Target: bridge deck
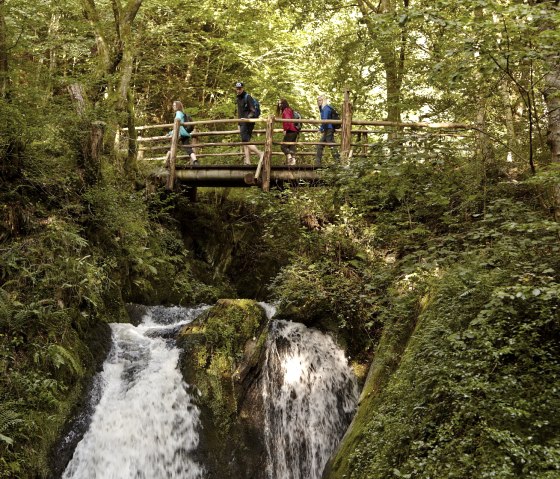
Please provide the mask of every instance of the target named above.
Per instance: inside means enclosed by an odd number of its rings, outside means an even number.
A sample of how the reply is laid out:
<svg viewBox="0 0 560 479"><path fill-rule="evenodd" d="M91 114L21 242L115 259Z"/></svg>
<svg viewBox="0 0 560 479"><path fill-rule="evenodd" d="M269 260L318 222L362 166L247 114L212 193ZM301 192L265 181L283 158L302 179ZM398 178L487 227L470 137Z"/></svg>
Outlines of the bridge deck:
<svg viewBox="0 0 560 479"><path fill-rule="evenodd" d="M175 177L176 181L187 186L210 187L241 187L260 186L254 177L257 167L256 165L197 165L195 166L177 166L175 172ZM312 165L296 165L292 166L271 166L270 171L270 180L271 184L282 185L286 183L291 184L297 184L304 182L309 185L316 185L320 183L320 174L318 168Z"/></svg>

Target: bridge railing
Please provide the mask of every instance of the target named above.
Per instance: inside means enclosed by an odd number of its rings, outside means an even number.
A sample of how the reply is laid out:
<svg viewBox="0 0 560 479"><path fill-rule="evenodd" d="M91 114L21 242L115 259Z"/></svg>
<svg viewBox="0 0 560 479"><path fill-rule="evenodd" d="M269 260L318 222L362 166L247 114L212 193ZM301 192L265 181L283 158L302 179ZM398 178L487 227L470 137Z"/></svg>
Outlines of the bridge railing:
<svg viewBox="0 0 560 479"><path fill-rule="evenodd" d="M196 128L191 134L191 145L181 145L179 139L180 120L170 124L150 125L136 127L138 138L138 160L163 162L167 157L168 165L167 188L173 189L175 181L175 171L179 163L190 156L181 154L181 150L192 147L201 164L191 168L203 168L209 164L223 163L229 164L243 157L243 146L254 145L265 152L254 168L254 184L258 184L267 192L270 186L270 173L273 163L284 163L274 160L278 157L284 158L284 154L278 147L295 144L298 149L296 155L299 165L290 167L295 169L304 164L301 157L315 157L317 145L336 147L340 152L341 162L348 163L353 157L367 156L372 148L379 147L380 136L397 135L405 128L439 130L451 135L458 130L471 130L472 126L460 123L395 122L380 120L358 120L352 118L352 106L349 100L349 91L346 91L340 120L296 119L285 119L272 116L255 119L229 119L201 120L183 123L184 127L191 125ZM283 131L278 123L300 122L303 127L297 142L284 142L281 138ZM318 128L323 123L339 124L340 128L335 130L337 141L330 143L311 141L319 135ZM260 138L247 143L229 140L233 136L239 135L238 123L256 123L252 138ZM235 124L235 129L219 129L220 127ZM172 129L172 135L161 135L162 131ZM154 131L160 134L145 136ZM206 130L198 130L202 126ZM382 128L376 130L370 127Z"/></svg>

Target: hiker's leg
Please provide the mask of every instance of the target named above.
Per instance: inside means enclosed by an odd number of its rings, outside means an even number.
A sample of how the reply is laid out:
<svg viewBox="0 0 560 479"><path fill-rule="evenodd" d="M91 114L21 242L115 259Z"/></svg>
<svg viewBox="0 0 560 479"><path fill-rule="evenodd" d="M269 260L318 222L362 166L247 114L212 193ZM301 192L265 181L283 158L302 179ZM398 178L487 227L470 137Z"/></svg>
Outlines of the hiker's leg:
<svg viewBox="0 0 560 479"><path fill-rule="evenodd" d="M287 152L288 161L288 165L295 165L296 162L295 157L295 153L296 149L295 144L293 145L285 145L283 146L287 146L288 154ZM285 136L285 140L283 141L291 142L295 143L297 140L298 132L292 131L288 131Z"/></svg>
<svg viewBox="0 0 560 479"><path fill-rule="evenodd" d="M249 146L244 145L243 147L244 155L244 164L249 165L251 164L250 155Z"/></svg>
<svg viewBox="0 0 560 479"><path fill-rule="evenodd" d="M193 149L190 145L190 139L183 144L188 145L186 149L186 152L189 156L191 165L199 164L198 163L198 161Z"/></svg>
<svg viewBox="0 0 560 479"><path fill-rule="evenodd" d="M325 142L329 143L333 143L335 142L334 135L334 129L332 128L328 128L325 133ZM340 157L338 150L335 146L330 146L333 157L336 161L339 161Z"/></svg>
<svg viewBox="0 0 560 479"><path fill-rule="evenodd" d="M289 164L291 157L290 145L281 145L281 150L285 155L287 164ZM282 141L285 142L290 141L288 138L288 132L286 132L284 136Z"/></svg>
<svg viewBox="0 0 560 479"><path fill-rule="evenodd" d="M252 137L252 133L255 125L254 123L247 123L246 126L248 134L248 139L245 141L251 141ZM250 152L254 153L260 157L261 155L262 157L262 152L255 146L257 145L248 145L248 148Z"/></svg>
<svg viewBox="0 0 560 479"><path fill-rule="evenodd" d="M262 153L257 147L256 145L249 145L247 146L250 151L251 152L255 154L260 156Z"/></svg>
<svg viewBox="0 0 560 479"><path fill-rule="evenodd" d="M264 152L262 152L254 145L248 145L247 147L248 151L252 152L258 155L259 157L259 162L261 162L264 156Z"/></svg>
<svg viewBox="0 0 560 479"><path fill-rule="evenodd" d="M317 145L316 156L315 161L315 165L318 166L321 164L322 157L323 155L324 145ZM323 143L326 142L326 138L327 132L329 130L324 130L326 131L323 131L321 136L319 142Z"/></svg>
<svg viewBox="0 0 560 479"><path fill-rule="evenodd" d="M242 123L239 125L240 129L241 141L246 143L251 141L252 133L254 127L254 123ZM244 164L251 164L250 155L251 151L255 152L255 149L257 154L261 153L257 150L255 145L244 145L243 147L245 156L244 160Z"/></svg>

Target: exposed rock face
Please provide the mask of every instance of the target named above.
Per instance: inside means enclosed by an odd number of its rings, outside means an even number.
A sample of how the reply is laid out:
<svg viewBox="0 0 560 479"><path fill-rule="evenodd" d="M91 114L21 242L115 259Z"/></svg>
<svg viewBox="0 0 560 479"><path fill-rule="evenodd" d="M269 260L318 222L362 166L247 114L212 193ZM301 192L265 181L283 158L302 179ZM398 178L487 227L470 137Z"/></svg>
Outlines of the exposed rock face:
<svg viewBox="0 0 560 479"><path fill-rule="evenodd" d="M235 478L242 479L264 479L266 475L266 449L263 436L264 413L261 391L261 368L264 357L267 333L267 317L261 307L252 300L220 300L215 306L181 331L178 340L185 353L181 363L181 368L187 382L199 391L197 404L200 408L202 425L200 448L200 461L207 466L207 479Z"/></svg>

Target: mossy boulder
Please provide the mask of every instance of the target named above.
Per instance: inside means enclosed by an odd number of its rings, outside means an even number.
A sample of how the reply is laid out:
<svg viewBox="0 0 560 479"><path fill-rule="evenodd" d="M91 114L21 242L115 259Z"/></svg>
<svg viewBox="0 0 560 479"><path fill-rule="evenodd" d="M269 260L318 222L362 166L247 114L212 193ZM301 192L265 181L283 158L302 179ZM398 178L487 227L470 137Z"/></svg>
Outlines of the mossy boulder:
<svg viewBox="0 0 560 479"><path fill-rule="evenodd" d="M209 478L233 477L242 479L264 477L266 453L263 437L263 409L260 379L269 322L264 311L255 301L223 299L179 333L178 343L184 350L181 367L187 383L198 390L197 403L201 411L202 430L201 435L200 459L207 467Z"/></svg>
<svg viewBox="0 0 560 479"><path fill-rule="evenodd" d="M475 255L426 281L424 288L405 291L392 290L392 308L387 310L385 326L354 420L322 479L449 478L508 478L537 477L541 479L558 478L558 468L559 444L560 420L557 413L560 403L557 387L560 371L558 340L560 329L560 286L556 283L533 285L520 283L503 268L488 267Z"/></svg>

